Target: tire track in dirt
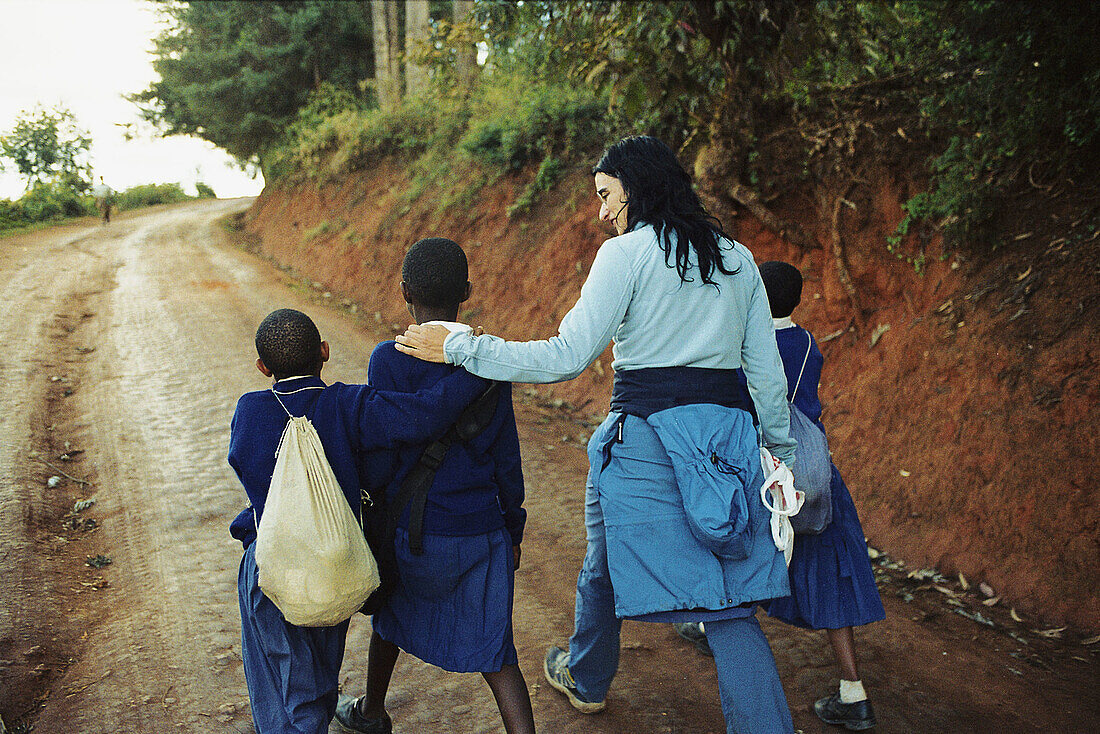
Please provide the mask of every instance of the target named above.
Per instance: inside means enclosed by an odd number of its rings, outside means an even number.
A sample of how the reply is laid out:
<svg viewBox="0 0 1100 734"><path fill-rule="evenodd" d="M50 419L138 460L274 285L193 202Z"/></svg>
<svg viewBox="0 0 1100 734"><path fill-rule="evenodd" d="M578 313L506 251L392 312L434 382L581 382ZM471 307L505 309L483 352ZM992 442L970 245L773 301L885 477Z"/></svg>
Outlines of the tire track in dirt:
<svg viewBox="0 0 1100 734"><path fill-rule="evenodd" d="M80 367L89 353L83 332L90 315L84 306L98 294L104 272L96 257L75 245L96 231L89 227L68 227L45 245L22 236L8 240L0 259L0 338L5 346L0 368L0 460L8 469L0 474L0 555L6 582L0 596L0 671L6 694L0 706L13 724L33 715L82 647L78 628L91 623L75 600L103 584L102 576L83 564L84 554L95 555L94 521L89 514L67 519L75 500L85 497L92 487L83 461L80 432L72 397L80 387Z"/></svg>
<svg viewBox="0 0 1100 734"><path fill-rule="evenodd" d="M119 732L201 731L224 724L244 701L239 678L233 562L225 544L212 542L213 525L220 530L240 498L223 459L228 405L222 390L210 390L210 379L220 371L207 347L227 343L223 326L188 289L193 269L204 265L190 243L210 234L197 235L193 211L166 212L116 243L111 255L116 267L115 285L105 304L97 357L89 375L88 420L102 429L97 438L101 483L110 489L100 502L114 567L121 577L112 590L116 604L101 633L90 645L90 654L72 671L80 680L99 680L109 675L108 682L88 688L77 701L48 710L41 723L64 725L71 731L100 731L107 721Z"/></svg>

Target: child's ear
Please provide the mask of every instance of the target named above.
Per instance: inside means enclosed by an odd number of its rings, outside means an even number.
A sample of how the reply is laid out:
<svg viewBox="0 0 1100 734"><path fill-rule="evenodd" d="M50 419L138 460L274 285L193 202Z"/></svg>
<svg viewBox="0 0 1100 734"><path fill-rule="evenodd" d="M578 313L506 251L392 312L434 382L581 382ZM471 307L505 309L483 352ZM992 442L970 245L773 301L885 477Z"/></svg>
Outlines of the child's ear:
<svg viewBox="0 0 1100 734"><path fill-rule="evenodd" d="M463 296L460 302L464 302L470 298L472 287L471 282L467 281L464 292Z"/></svg>
<svg viewBox="0 0 1100 734"><path fill-rule="evenodd" d="M402 295L406 303L412 303L406 282L402 281L400 285L401 289Z"/></svg>
<svg viewBox="0 0 1100 734"><path fill-rule="evenodd" d="M256 363L256 367L261 373L267 377L273 377L273 372L264 364L263 359L257 358Z"/></svg>
<svg viewBox="0 0 1100 734"><path fill-rule="evenodd" d="M330 350L329 345L327 341L322 341L320 347L320 352L321 362L324 363L328 361L330 354Z"/></svg>

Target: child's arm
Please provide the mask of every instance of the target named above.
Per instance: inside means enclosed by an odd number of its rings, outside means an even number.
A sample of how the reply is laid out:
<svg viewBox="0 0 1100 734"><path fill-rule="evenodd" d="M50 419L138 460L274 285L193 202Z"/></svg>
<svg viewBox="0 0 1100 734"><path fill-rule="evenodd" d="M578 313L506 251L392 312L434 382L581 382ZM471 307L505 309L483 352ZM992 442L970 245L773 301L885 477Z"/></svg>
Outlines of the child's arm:
<svg viewBox="0 0 1100 734"><path fill-rule="evenodd" d="M344 391L340 396L341 409L356 428L359 446L363 450L391 448L399 444L424 443L440 435L455 422L466 406L488 388L488 382L463 370L456 370L453 374L446 376L430 388L413 393L382 391L367 385L343 385Z"/></svg>
<svg viewBox="0 0 1100 734"><path fill-rule="evenodd" d="M521 463L520 446L511 396L511 385L502 385L500 402L497 409L500 413L503 420L500 431L490 450L494 459L498 494L506 529L511 536L513 547L518 548L522 541L527 512L522 507L525 495Z"/></svg>
<svg viewBox="0 0 1100 734"><path fill-rule="evenodd" d="M392 365L394 355L400 356L393 347L392 343L384 342L377 345L371 355L368 365L368 371L367 384L377 389L386 390L393 390L397 389L397 383Z"/></svg>
<svg viewBox="0 0 1100 734"><path fill-rule="evenodd" d="M379 449L360 452L359 469L361 487L373 495L380 490L384 490L393 477L398 465L398 453L392 450ZM397 387L393 370L389 368L389 364L383 344L378 344L373 351L368 364L367 384L377 390L392 391Z"/></svg>
<svg viewBox="0 0 1100 734"><path fill-rule="evenodd" d="M250 393L239 399L231 420L229 448L227 459L229 463L245 491L250 503L262 507L265 498L267 486L264 480L270 480L270 474L254 468L255 461L250 462L249 457L255 455L255 432L247 429L256 422L248 419L254 411L254 402Z"/></svg>

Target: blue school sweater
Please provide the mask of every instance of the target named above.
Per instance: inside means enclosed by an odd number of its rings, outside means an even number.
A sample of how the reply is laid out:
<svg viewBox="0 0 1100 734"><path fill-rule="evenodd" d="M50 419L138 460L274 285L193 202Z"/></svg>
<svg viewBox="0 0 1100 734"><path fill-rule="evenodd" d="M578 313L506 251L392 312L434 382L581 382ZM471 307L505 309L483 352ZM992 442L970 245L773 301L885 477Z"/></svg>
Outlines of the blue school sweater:
<svg viewBox="0 0 1100 734"><path fill-rule="evenodd" d="M485 430L467 443L457 442L450 447L436 474L425 504L424 532L437 535L464 536L483 534L504 527L510 535L513 545L521 544L526 515L523 508L524 492L519 443L509 384L504 384L493 420ZM392 340L378 345L372 354L368 370L368 383L377 389L410 392L427 389L462 369L449 365L426 362L398 352ZM364 471L376 480L365 478L376 490L384 487L389 497L394 497L407 473L415 466L428 442L402 447L395 452L371 452L364 462ZM407 509L400 521L400 527L407 528Z"/></svg>
<svg viewBox="0 0 1100 734"><path fill-rule="evenodd" d="M317 431L332 469L350 505L358 517L360 488L358 462L364 451L394 448L398 445L429 440L442 435L468 404L489 385L486 381L460 370L416 394L383 392L366 385L326 384L317 376L294 377L277 382L274 387L287 409L296 416L307 416ZM270 389L246 393L239 400L232 420L228 460L243 485L251 506L240 513L231 524L229 532L247 548L255 539L257 525L262 515L276 461L276 450L289 417Z"/></svg>

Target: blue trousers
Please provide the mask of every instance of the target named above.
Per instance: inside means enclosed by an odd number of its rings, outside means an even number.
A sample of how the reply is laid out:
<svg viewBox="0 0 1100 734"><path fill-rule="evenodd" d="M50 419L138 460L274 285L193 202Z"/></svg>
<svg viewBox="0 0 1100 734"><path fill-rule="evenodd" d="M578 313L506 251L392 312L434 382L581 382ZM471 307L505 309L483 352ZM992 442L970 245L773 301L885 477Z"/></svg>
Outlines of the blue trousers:
<svg viewBox="0 0 1100 734"><path fill-rule="evenodd" d="M728 734L793 734L793 722L771 650L755 616L706 622L707 638L713 652L717 668L720 698ZM607 562L606 537L602 507L590 474L586 489L585 517L587 541L587 551L577 583L575 607L575 625L569 648L569 669L581 695L589 701L601 701L605 699L619 662L621 620L615 615L614 594Z"/></svg>
<svg viewBox="0 0 1100 734"><path fill-rule="evenodd" d="M258 574L252 544L245 551L238 574L238 592L242 624L242 655L253 720L257 734L325 734L334 715L338 697L338 681L349 622L327 627L300 627L286 622L278 608L263 594L258 585Z"/></svg>

